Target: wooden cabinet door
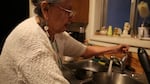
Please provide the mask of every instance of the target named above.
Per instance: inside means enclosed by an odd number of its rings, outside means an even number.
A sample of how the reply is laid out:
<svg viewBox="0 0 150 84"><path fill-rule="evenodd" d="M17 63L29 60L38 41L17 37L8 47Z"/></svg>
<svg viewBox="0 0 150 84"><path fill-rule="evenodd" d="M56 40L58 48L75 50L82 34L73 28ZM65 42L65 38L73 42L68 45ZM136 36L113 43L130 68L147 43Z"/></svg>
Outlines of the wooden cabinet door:
<svg viewBox="0 0 150 84"><path fill-rule="evenodd" d="M73 2L73 9L76 13L76 14L73 18L73 22L79 22L84 23L88 23L89 9L89 0L72 0Z"/></svg>

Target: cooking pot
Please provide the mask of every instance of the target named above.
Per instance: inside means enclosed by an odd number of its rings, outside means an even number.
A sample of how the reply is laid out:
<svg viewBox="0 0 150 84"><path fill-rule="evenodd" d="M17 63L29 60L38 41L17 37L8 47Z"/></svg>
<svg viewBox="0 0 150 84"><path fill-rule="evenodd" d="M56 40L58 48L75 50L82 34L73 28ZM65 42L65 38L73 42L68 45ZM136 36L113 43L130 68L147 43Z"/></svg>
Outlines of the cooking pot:
<svg viewBox="0 0 150 84"><path fill-rule="evenodd" d="M85 60L83 61L77 63L78 68L77 66L78 69L83 69L89 71L95 72L106 71L107 69L107 67L98 63L99 62L95 62L92 60Z"/></svg>
<svg viewBox="0 0 150 84"><path fill-rule="evenodd" d="M76 78L81 80L89 78L93 76L93 74L94 74L98 72L102 72L107 71L107 67L99 64L100 63L95 62L92 60L85 60L77 63L77 68L75 72L75 74Z"/></svg>
<svg viewBox="0 0 150 84"><path fill-rule="evenodd" d="M124 74L113 72L112 71L111 75L107 73L109 72L97 72L99 73L95 73L93 76L92 84L145 84L143 83L142 83L139 81L125 74Z"/></svg>

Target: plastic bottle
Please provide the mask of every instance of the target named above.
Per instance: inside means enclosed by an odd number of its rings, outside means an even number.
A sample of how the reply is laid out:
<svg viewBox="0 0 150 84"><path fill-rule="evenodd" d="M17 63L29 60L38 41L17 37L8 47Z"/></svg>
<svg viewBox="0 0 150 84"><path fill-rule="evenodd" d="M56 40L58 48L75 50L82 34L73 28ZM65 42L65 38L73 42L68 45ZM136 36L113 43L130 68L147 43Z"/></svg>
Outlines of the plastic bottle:
<svg viewBox="0 0 150 84"><path fill-rule="evenodd" d="M112 36L112 26L109 26L108 29L107 34L108 36Z"/></svg>

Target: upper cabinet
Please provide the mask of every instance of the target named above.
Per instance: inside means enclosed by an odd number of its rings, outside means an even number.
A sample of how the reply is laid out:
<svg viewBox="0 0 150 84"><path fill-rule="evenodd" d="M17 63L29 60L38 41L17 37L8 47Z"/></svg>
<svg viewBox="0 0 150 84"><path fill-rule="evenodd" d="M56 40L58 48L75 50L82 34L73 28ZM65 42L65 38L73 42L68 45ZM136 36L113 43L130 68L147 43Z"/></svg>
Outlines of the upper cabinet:
<svg viewBox="0 0 150 84"><path fill-rule="evenodd" d="M72 0L73 2L73 9L76 13L76 14L73 18L73 22L87 23L88 23L89 11L89 0Z"/></svg>

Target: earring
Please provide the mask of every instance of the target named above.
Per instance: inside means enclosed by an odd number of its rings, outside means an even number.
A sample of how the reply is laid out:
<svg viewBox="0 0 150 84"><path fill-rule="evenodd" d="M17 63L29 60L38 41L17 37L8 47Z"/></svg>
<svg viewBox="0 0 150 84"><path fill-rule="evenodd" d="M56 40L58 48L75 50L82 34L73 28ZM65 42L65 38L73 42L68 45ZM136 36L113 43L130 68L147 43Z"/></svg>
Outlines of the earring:
<svg viewBox="0 0 150 84"><path fill-rule="evenodd" d="M48 37L50 37L49 33L48 32L49 27L46 25L45 24L44 29Z"/></svg>

